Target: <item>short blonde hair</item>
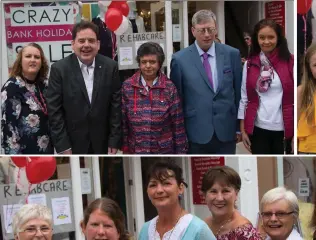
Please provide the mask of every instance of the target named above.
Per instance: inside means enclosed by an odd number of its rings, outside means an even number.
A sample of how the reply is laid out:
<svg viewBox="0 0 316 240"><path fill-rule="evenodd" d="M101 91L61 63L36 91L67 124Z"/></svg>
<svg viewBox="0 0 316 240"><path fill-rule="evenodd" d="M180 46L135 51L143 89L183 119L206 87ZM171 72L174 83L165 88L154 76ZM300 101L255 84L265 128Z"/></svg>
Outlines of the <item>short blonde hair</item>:
<svg viewBox="0 0 316 240"><path fill-rule="evenodd" d="M29 221L37 218L42 219L45 221L52 227L52 214L51 210L47 207L42 205L34 204L26 204L14 215L12 223L13 233L15 237L21 229L20 229L23 225Z"/></svg>
<svg viewBox="0 0 316 240"><path fill-rule="evenodd" d="M284 187L276 187L278 188L274 188L265 193L262 198L260 204L260 211L262 211L264 205L267 204L273 203L280 200L286 200L292 209L296 214L297 216L299 213L299 207L298 200L296 196L292 191L287 189Z"/></svg>

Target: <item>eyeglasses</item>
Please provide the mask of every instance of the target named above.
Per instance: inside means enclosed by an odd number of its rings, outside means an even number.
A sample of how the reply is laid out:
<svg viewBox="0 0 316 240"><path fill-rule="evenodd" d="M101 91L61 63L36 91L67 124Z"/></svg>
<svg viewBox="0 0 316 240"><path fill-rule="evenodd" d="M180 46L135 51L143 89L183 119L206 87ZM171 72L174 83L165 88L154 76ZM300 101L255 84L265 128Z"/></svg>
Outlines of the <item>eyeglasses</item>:
<svg viewBox="0 0 316 240"><path fill-rule="evenodd" d="M292 214L296 212L293 211L289 212L278 212L274 213L270 212L263 212L259 214L261 215L263 219L267 220L272 219L270 218L274 215L279 219L283 219Z"/></svg>
<svg viewBox="0 0 316 240"><path fill-rule="evenodd" d="M197 32L204 34L207 32L210 34L214 34L216 32L216 28L193 28L197 30Z"/></svg>
<svg viewBox="0 0 316 240"><path fill-rule="evenodd" d="M44 235L50 234L53 229L49 227L41 226L43 227L28 227L19 231L20 232L21 232L31 235L36 235L37 231L39 231Z"/></svg>

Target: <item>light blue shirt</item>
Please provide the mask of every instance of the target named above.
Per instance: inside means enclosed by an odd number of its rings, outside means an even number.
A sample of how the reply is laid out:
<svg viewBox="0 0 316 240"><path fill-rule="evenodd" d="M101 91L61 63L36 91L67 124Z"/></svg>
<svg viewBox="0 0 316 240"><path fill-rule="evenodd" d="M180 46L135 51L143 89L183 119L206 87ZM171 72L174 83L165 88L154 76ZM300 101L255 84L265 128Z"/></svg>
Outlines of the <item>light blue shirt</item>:
<svg viewBox="0 0 316 240"><path fill-rule="evenodd" d="M209 55L208 61L209 61L211 68L214 91L215 93L218 87L217 70L215 50L215 43L213 42L211 46L207 52ZM204 52L198 45L196 40L195 43L196 46L201 60L203 65L203 56Z"/></svg>
<svg viewBox="0 0 316 240"><path fill-rule="evenodd" d="M146 82L142 75L141 76L141 81L146 90L149 91L149 87L148 87ZM158 78L157 76L153 82L153 86L158 82Z"/></svg>
<svg viewBox="0 0 316 240"><path fill-rule="evenodd" d="M170 238L171 235L169 235L169 238L173 240L216 240L215 236L214 235L206 223L202 220L195 216L192 217L190 221L185 231L184 230L184 235L179 238ZM139 235L138 240L155 240L152 236L156 233L154 232L149 232L150 223L155 219L153 219L144 224Z"/></svg>

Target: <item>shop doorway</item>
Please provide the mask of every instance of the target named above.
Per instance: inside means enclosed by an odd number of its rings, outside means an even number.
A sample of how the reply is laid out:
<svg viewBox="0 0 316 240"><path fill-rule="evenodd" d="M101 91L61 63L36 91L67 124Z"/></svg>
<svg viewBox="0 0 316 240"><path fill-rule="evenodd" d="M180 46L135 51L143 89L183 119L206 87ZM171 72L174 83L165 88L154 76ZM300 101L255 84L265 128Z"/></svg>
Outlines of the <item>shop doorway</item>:
<svg viewBox="0 0 316 240"><path fill-rule="evenodd" d="M105 158L101 156L99 161L100 167L101 192L102 197L107 197L115 201L119 205L125 216L127 212L126 207L125 183L125 176L123 166L123 157L109 157Z"/></svg>
<svg viewBox="0 0 316 240"><path fill-rule="evenodd" d="M260 10L261 4L259 1L225 1L225 44L229 45L235 48L239 49L242 57L247 57L248 53L248 49L243 37L243 32L247 31L252 33L254 26L261 18Z"/></svg>

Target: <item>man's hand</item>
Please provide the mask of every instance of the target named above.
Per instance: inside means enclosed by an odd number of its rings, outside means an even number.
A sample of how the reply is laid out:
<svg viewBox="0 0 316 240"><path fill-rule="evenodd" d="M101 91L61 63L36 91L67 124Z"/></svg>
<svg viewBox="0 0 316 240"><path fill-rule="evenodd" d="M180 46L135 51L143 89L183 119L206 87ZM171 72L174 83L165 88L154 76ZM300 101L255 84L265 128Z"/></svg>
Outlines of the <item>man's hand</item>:
<svg viewBox="0 0 316 240"><path fill-rule="evenodd" d="M111 155L115 155L117 153L118 149L114 148L112 148L108 147L108 154Z"/></svg>
<svg viewBox="0 0 316 240"><path fill-rule="evenodd" d="M64 151L57 154L66 155L72 155L72 150L70 149L68 149Z"/></svg>
<svg viewBox="0 0 316 240"><path fill-rule="evenodd" d="M247 133L243 131L242 134L242 140L245 147L250 153L251 151L251 142Z"/></svg>

